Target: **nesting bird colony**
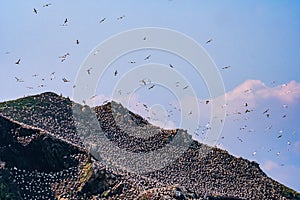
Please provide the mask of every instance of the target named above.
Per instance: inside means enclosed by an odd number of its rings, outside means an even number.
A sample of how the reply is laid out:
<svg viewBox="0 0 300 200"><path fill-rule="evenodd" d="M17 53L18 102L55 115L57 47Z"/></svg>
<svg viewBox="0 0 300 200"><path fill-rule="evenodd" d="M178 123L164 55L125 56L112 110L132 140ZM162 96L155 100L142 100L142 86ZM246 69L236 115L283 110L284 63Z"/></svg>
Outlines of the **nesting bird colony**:
<svg viewBox="0 0 300 200"><path fill-rule="evenodd" d="M69 99L52 93L44 93L42 94L0 104L0 184L5 188L5 192L15 199L300 199L300 195L292 190L266 176L256 163L229 155L226 151L205 145L191 139L187 132L183 130L165 130L152 125L141 117L129 111L120 104L112 102L93 108L76 104ZM98 151L93 148L99 144L97 136L93 133L100 130L107 139L118 148L134 153L148 153L162 148L173 140L177 135L188 144L186 149L180 156L163 167L158 169L138 173L127 168L115 167L114 163L117 159L114 151L106 152L111 156L102 161L93 151ZM97 124L89 117L94 113Z"/></svg>

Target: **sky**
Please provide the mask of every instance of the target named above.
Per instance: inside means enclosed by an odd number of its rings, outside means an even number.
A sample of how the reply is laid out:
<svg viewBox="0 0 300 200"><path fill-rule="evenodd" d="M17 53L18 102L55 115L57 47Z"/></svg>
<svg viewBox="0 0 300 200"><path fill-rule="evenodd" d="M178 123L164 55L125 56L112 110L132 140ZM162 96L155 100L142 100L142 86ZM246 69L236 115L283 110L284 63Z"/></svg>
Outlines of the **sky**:
<svg viewBox="0 0 300 200"><path fill-rule="evenodd" d="M300 192L300 129L299 125L300 93L300 8L300 1L205 1L189 0L185 1L173 0L151 1L118 0L104 1L48 1L20 1L0 1L0 14L0 64L1 68L0 101L4 101L48 91L52 91L72 98L80 70L88 56L95 54L95 48L112 36L131 30L152 27L173 30L189 37L199 44L215 64L224 85L224 93L222 97L226 98L226 102L223 106L226 112L222 131L215 145L226 150L233 155L258 162L265 173L274 179ZM110 64L98 83L94 99L100 104L107 99L112 99L112 93L123 95L116 86L121 79L128 76L129 72L146 64L157 63L164 65L169 69L171 63L175 71L184 77L190 88L195 92L194 96L185 96L180 99L176 99L172 90L144 77L136 77L137 83L135 92L131 92L131 99L128 108L140 114L155 124L168 128L180 127L187 129L198 141L205 141L205 137L209 134L212 104L220 97L210 97L205 78L197 76L191 63L172 53L155 49L140 49L120 56ZM187 106L189 113L181 113L180 102ZM179 122L191 116L190 123L185 126ZM181 82L175 86L182 89L187 86ZM200 125L196 131L189 124ZM195 107L191 103L192 99L199 103ZM200 110L200 117L194 115L196 110ZM92 76L94 72L95 67L89 70ZM150 108L145 111L143 104ZM118 44L111 49L118 49ZM130 41L122 41L122 45ZM63 82L63 78L71 82ZM175 77L166 75L170 79ZM149 59L144 59L151 54Z"/></svg>

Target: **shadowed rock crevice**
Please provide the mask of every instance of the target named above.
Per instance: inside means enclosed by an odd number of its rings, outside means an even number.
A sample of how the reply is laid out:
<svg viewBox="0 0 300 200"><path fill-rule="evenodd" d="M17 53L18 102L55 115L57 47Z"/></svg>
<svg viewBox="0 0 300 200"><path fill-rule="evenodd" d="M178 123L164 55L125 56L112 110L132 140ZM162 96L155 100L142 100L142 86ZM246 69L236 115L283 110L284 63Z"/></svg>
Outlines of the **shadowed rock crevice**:
<svg viewBox="0 0 300 200"><path fill-rule="evenodd" d="M40 130L31 128L20 124L10 122L7 118L0 116L0 157L2 161L9 163L9 165L28 170L35 170L48 172L51 171L58 171L72 167L78 165L78 161L72 158L72 154L73 155L80 153L79 149Z"/></svg>

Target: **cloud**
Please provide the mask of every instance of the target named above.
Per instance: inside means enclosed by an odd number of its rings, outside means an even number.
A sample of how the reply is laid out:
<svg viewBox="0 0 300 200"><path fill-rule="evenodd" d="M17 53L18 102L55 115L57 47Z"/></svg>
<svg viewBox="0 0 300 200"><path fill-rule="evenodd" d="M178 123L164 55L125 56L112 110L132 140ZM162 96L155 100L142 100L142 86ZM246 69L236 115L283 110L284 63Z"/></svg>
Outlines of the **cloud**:
<svg viewBox="0 0 300 200"><path fill-rule="evenodd" d="M300 141L295 141L292 145L292 150L296 155L300 155Z"/></svg>
<svg viewBox="0 0 300 200"><path fill-rule="evenodd" d="M227 93L227 99L230 103L230 101L241 100L247 100L251 102L255 103L260 100L273 99L271 98L276 99L281 101L285 103L292 103L296 101L296 100L300 98L300 83L299 83L294 80L290 81L289 83L280 85L275 87L267 87L262 81L258 80L247 80L233 90Z"/></svg>
<svg viewBox="0 0 300 200"><path fill-rule="evenodd" d="M267 172L279 167L279 165L275 162L271 160L267 160L261 167L263 170Z"/></svg>
<svg viewBox="0 0 300 200"><path fill-rule="evenodd" d="M299 176L300 167L299 166L291 165L280 165L277 163L271 160L267 160L261 167L264 172L269 176L274 179L287 186L290 187L299 192L300 191L299 180L300 177Z"/></svg>

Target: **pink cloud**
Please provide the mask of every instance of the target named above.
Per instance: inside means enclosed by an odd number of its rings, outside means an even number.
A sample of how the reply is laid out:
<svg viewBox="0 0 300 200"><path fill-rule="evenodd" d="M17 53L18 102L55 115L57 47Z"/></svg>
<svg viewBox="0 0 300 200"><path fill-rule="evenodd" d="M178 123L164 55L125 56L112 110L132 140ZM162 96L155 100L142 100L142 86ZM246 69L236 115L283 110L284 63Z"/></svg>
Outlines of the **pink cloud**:
<svg viewBox="0 0 300 200"><path fill-rule="evenodd" d="M263 170L267 172L279 167L279 165L275 162L271 160L267 160L261 167Z"/></svg>
<svg viewBox="0 0 300 200"><path fill-rule="evenodd" d="M252 105L254 105L260 100L273 99L271 98L276 99L281 101L284 103L289 103L289 104L293 103L297 100L300 99L300 83L297 82L293 80L286 84L281 85L274 87L269 87L265 85L262 81L258 80L248 80L238 86L234 89L226 94L227 100L230 104L242 102L248 102Z"/></svg>

